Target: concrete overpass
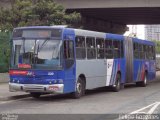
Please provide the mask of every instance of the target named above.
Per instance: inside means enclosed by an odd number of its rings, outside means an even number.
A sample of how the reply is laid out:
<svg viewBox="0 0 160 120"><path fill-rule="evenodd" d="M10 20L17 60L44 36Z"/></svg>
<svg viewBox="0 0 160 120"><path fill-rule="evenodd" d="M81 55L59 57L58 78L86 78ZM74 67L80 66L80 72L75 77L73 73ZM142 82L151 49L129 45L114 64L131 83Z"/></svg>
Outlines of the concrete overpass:
<svg viewBox="0 0 160 120"><path fill-rule="evenodd" d="M67 12L71 12L75 11L80 12L83 17L83 25L85 22L86 29L90 29L94 30L110 32L119 33L123 33L126 29L126 24L160 24L160 0L54 0L58 3L62 4L67 10ZM98 27L101 26L101 28Z"/></svg>
<svg viewBox="0 0 160 120"><path fill-rule="evenodd" d="M124 33L127 29L126 25L129 24L160 24L160 0L54 0L58 3L63 5L67 10L67 12L71 12L75 11L80 12L82 16L82 20L79 24L81 27L82 25L84 29L107 32L116 33L120 33L120 34ZM6 6L9 4L10 0L0 0L0 6Z"/></svg>
<svg viewBox="0 0 160 120"><path fill-rule="evenodd" d="M64 6L69 11L76 11L81 13L82 15L87 16L94 18L103 20L112 21L119 23L128 24L160 24L160 0L54 0L56 1Z"/></svg>

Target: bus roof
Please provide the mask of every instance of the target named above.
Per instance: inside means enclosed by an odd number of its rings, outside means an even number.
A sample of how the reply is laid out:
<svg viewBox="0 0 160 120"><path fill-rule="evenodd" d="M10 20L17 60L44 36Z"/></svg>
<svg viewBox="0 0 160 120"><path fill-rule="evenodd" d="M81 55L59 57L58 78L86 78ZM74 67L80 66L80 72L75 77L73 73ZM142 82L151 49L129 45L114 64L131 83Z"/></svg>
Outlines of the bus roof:
<svg viewBox="0 0 160 120"><path fill-rule="evenodd" d="M84 36L93 37L106 38L106 33L102 32L93 31L80 29L72 29L75 30L75 34L77 35Z"/></svg>
<svg viewBox="0 0 160 120"><path fill-rule="evenodd" d="M124 40L124 36L122 35L115 34L107 33L107 39L120 40Z"/></svg>
<svg viewBox="0 0 160 120"><path fill-rule="evenodd" d="M52 26L34 26L18 27L13 29L39 29L37 28L42 29L50 29L54 28L68 30L72 30L70 31L74 30L76 35L80 35L85 36L83 35L87 36L100 37L116 40L125 40L123 39L127 36L125 36L117 34L108 33L93 31L80 29L68 28L67 25L56 25ZM141 44L155 45L155 43L151 41L147 40L140 39L131 37L134 42L143 43Z"/></svg>
<svg viewBox="0 0 160 120"><path fill-rule="evenodd" d="M155 43L153 41L140 39L138 38L133 38L133 41L136 42L140 43L141 44L154 45L155 47Z"/></svg>

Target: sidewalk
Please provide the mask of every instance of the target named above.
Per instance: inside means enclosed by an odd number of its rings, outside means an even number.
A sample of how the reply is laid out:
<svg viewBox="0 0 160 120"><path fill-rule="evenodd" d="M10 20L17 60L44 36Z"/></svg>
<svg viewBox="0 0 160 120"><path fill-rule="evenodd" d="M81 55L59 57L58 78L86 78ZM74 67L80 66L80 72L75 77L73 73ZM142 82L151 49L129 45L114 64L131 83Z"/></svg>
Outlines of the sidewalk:
<svg viewBox="0 0 160 120"><path fill-rule="evenodd" d="M11 92L9 91L9 87L8 83L0 83L0 101L4 101L18 99L23 98L31 96L30 95L29 93L21 92Z"/></svg>
<svg viewBox="0 0 160 120"><path fill-rule="evenodd" d="M7 73L0 73L0 85L1 83L5 83L9 82L9 74Z"/></svg>

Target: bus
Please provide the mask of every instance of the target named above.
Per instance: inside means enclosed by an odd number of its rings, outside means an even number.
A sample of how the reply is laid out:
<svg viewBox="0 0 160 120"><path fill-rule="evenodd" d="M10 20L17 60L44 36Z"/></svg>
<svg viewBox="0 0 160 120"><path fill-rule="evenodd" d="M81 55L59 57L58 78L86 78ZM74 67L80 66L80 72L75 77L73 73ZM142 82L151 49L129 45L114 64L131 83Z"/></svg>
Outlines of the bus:
<svg viewBox="0 0 160 120"><path fill-rule="evenodd" d="M29 27L19 27L14 29L11 42L12 42L11 53L10 72L9 70L10 78L9 87L12 92L16 91L20 91L29 92L33 97L38 98L43 94L53 93L54 94L60 94L71 93L74 98L79 98L85 94L85 90L108 86L112 87L113 91L117 92L124 87L125 84L132 83L136 83L136 85L145 87L149 81L155 79L156 68L155 55L155 44L151 41L128 37L121 35L106 33L92 31L79 29L70 28L59 26L33 26Z"/></svg>

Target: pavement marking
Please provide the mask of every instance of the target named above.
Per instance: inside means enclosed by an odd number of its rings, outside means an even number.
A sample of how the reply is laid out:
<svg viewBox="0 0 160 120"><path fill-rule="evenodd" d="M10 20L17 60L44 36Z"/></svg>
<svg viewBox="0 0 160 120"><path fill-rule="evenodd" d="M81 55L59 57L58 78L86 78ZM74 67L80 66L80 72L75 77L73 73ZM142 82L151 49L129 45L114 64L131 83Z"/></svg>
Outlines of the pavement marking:
<svg viewBox="0 0 160 120"><path fill-rule="evenodd" d="M123 116L123 114L120 116L118 116L120 117L113 120L122 120L124 119L125 120L129 120L129 115L140 114L152 114L160 104L160 102L157 102L153 103L147 106L132 112L128 114L124 114ZM148 112L144 111L144 110L148 109L149 109ZM147 120L149 119L144 119Z"/></svg>
<svg viewBox="0 0 160 120"><path fill-rule="evenodd" d="M160 102L156 102L158 103L156 104L152 107L148 113L148 114L152 114L155 110L160 104Z"/></svg>
<svg viewBox="0 0 160 120"><path fill-rule="evenodd" d="M148 114L152 114L155 110L160 104L160 102L157 102L153 103L147 106L132 112L129 114L143 114L141 113L145 114L143 113ZM146 109L150 109L149 110L148 112L142 112Z"/></svg>

